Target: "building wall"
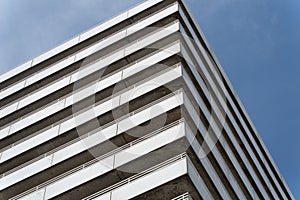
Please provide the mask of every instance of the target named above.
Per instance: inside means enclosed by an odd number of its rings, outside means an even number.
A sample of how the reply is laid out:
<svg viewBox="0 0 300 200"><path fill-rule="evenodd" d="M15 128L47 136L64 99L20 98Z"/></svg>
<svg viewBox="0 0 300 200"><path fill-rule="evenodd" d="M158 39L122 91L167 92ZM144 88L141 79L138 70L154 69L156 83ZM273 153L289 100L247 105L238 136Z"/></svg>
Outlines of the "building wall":
<svg viewBox="0 0 300 200"><path fill-rule="evenodd" d="M167 0L149 0L137 6L10 71L1 75L0 112L1 121L0 142L0 198L5 199L171 199L294 199L233 90L223 71L197 25L190 14L185 1Z"/></svg>

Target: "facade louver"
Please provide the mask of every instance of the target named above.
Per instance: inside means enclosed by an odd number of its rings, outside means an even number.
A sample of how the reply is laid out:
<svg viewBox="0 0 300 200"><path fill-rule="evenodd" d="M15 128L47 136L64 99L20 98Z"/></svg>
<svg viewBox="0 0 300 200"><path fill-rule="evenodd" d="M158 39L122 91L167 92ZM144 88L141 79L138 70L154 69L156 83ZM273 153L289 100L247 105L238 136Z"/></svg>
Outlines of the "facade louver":
<svg viewBox="0 0 300 200"><path fill-rule="evenodd" d="M185 1L177 0L148 0L125 12L83 33L59 46L0 76L1 129L0 134L0 199L25 200L66 199L105 200L142 199L169 200L228 199L294 199L220 65L191 14Z"/></svg>

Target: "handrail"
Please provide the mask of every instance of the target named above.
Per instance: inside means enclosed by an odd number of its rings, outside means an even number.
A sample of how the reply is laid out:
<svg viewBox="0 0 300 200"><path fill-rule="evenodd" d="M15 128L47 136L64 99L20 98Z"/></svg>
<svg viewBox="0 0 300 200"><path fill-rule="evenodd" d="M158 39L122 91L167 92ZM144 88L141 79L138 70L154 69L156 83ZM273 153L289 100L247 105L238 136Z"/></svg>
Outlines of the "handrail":
<svg viewBox="0 0 300 200"><path fill-rule="evenodd" d="M72 174L88 167L102 160L118 153L133 146L134 145L139 143L160 133L181 123L185 121L184 118L175 121L167 125L148 134L133 141L115 149L107 153L87 162L62 174L51 179L47 181L16 196L11 199L17 199L25 196L33 192L50 185L56 182L57 181L62 179Z"/></svg>
<svg viewBox="0 0 300 200"><path fill-rule="evenodd" d="M100 196L117 188L130 183L139 178L146 175L150 174L155 171L162 168L167 166L179 160L185 159L187 156L186 152L183 153L172 158L163 162L148 169L119 182L104 189L85 198L82 200L91 200Z"/></svg>
<svg viewBox="0 0 300 200"><path fill-rule="evenodd" d="M127 91L129 90L127 89L131 89L138 86L148 80L151 80L155 75L156 77L158 73L155 74L141 81L139 81L136 83L116 93L101 100L94 105L92 105L79 111L78 112L73 114L73 116L77 114L79 114L85 111L86 111L94 106L96 106L106 101L110 100ZM5 151L6 150L11 148L16 145L21 143L37 135L42 131L41 129L38 133L34 134L32 134L12 144L1 149L0 148L0 153ZM69 119L71 117L69 116L43 129L44 130L47 130L53 128L53 127L58 125L64 121ZM64 96L65 97L60 98L60 100L64 100L70 96L74 95L73 92L72 94ZM169 67L171 68L175 68L179 66L180 62L171 66ZM45 108L50 105L50 106L57 102L52 102L42 108L41 109L41 110ZM19 120L24 118L24 116L18 120L17 120L13 122L18 122ZM103 76L101 80L106 78L106 76ZM124 68L123 67L120 71L124 70ZM86 86L86 87L90 86L90 84ZM8 125L6 126L10 126L12 125Z"/></svg>
<svg viewBox="0 0 300 200"><path fill-rule="evenodd" d="M192 200L192 198L188 192L186 193L185 193L179 196L172 199L170 200Z"/></svg>
<svg viewBox="0 0 300 200"><path fill-rule="evenodd" d="M13 86L21 82L30 78L38 73L42 72L42 71L46 70L55 65L73 56L75 56L79 53L87 49L92 47L93 45L97 45L98 43L103 41L107 39L112 36L114 36L119 33L143 21L148 19L148 18L153 16L164 10L169 8L176 4L176 2L175 2L171 4L158 10L143 18L119 30L118 30L111 35L108 35L104 37L96 42L81 49L72 54L71 54L64 58L50 65L35 73L25 77L24 79L19 80L12 85L10 86ZM99 24L84 32L60 44L49 50L44 52L28 61L27 62L32 62L34 60L33 59L37 58L45 53L46 53L76 38L78 38L83 34L102 24ZM4 91L10 88L11 87L6 87L2 89L1 88L0 92ZM10 69L12 70L26 63L25 61L25 63L22 64L14 67ZM3 72L5 73L0 74L0 76L3 75L9 71ZM83 41L79 41L79 43L76 43L76 45L82 42L85 42ZM113 43L113 44L119 41L121 40L119 40ZM71 63L70 65L74 64L75 63ZM30 68L32 67L34 66L30 66ZM118 16L117 14L115 17ZM60 54L61 52L57 53ZM124 11L127 12L129 11ZM98 34L101 32L97 33Z"/></svg>
<svg viewBox="0 0 300 200"><path fill-rule="evenodd" d="M85 68L104 58L109 55L116 52L117 51L122 51L120 50L125 49L129 46L134 45L141 40L147 37L152 34L146 33L147 34L140 37L142 38L137 39L126 45L121 48L114 50L108 54L105 55L92 61L85 66ZM63 76L56 80L56 82L77 73L78 72L83 69L78 69L74 71L73 71L70 73ZM10 102L3 107L2 109L7 107L15 103L21 101L19 100L15 100L11 102ZM154 15L162 11L163 10L168 8L174 5L174 3L156 12ZM174 24L175 23L179 21L177 20L175 20L170 23L164 26L169 26ZM39 91L49 86L49 84L34 91L35 92ZM67 58L74 56L76 56L78 53L68 56ZM106 38L101 39L98 43L108 38L109 37L104 37ZM127 29L129 28L125 28L124 30L119 30L116 34ZM78 61L75 61L70 64L71 65L73 64ZM82 50L84 50L93 46L90 46L86 48ZM20 81L21 82L28 79L27 78ZM157 30L152 30L151 33L156 31ZM135 24L137 24L141 21L139 21ZM113 43L113 44L119 41L119 40ZM28 96L32 93L28 94L26 95ZM65 60L67 59L64 59L61 61ZM97 42L96 44L93 45L97 45ZM145 18L146 19L149 17ZM50 65L53 66L55 65ZM133 25L135 25L134 23ZM162 26L161 28L163 28ZM89 54L88 56L90 56ZM47 67L46 69L48 69ZM4 92L4 89L3 90Z"/></svg>
<svg viewBox="0 0 300 200"><path fill-rule="evenodd" d="M156 100L129 113L128 113L125 115L100 127L75 139L68 142L50 151L35 158L16 167L8 171L3 173L0 177L0 179L26 166L35 162L52 154L66 147L94 134L101 130L106 128L114 124L116 124L122 120L133 115L154 105L170 97L180 93L180 92L184 92L183 91L180 87L180 89L173 92Z"/></svg>

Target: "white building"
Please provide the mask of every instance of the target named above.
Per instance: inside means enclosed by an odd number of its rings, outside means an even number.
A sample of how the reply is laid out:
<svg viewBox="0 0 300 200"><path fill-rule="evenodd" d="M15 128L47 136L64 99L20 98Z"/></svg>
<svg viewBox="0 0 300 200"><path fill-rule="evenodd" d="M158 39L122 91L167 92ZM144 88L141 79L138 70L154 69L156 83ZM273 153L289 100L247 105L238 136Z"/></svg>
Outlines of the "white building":
<svg viewBox="0 0 300 200"><path fill-rule="evenodd" d="M86 199L109 200L136 199L260 199L294 199L226 76L195 21L192 17L185 2L180 0L148 0L100 25L92 29L0 76L0 103L1 107L0 154L0 199L42 200L47 199Z"/></svg>

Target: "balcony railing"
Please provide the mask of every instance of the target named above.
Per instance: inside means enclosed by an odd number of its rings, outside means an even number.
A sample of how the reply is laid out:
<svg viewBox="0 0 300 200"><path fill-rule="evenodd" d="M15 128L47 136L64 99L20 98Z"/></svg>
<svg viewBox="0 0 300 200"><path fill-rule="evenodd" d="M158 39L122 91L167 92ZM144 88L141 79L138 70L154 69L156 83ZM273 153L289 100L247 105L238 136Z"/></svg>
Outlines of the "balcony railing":
<svg viewBox="0 0 300 200"><path fill-rule="evenodd" d="M119 122L144 110L151 107L152 106L169 98L178 94L182 93L184 91L181 89L178 90L154 101L135 110L127 114L96 129L73 140L70 141L52 150L33 159L25 163L2 174L1 177L2 178L27 166L41 159L53 154L58 151L64 149L64 148L82 140L94 134Z"/></svg>
<svg viewBox="0 0 300 200"><path fill-rule="evenodd" d="M115 189L130 183L146 175L153 173L153 172L169 165L175 162L186 158L187 157L187 153L183 153L181 154L163 162L148 169L131 177L121 181L121 182L118 183L108 187L102 190L87 197L82 200L91 200L96 198Z"/></svg>
<svg viewBox="0 0 300 200"><path fill-rule="evenodd" d="M13 200L22 198L23 197L34 192L46 187L68 176L86 168L104 159L117 154L118 153L131 147L156 135L166 130L176 126L184 122L184 118L182 118L178 120L173 122L172 123L165 126L146 135L135 140L122 146L111 151L101 156L81 165L54 178L47 181L37 186L18 195L12 198Z"/></svg>
<svg viewBox="0 0 300 200"><path fill-rule="evenodd" d="M183 194L175 198L171 199L172 200L193 200L189 193L184 193L186 194Z"/></svg>

